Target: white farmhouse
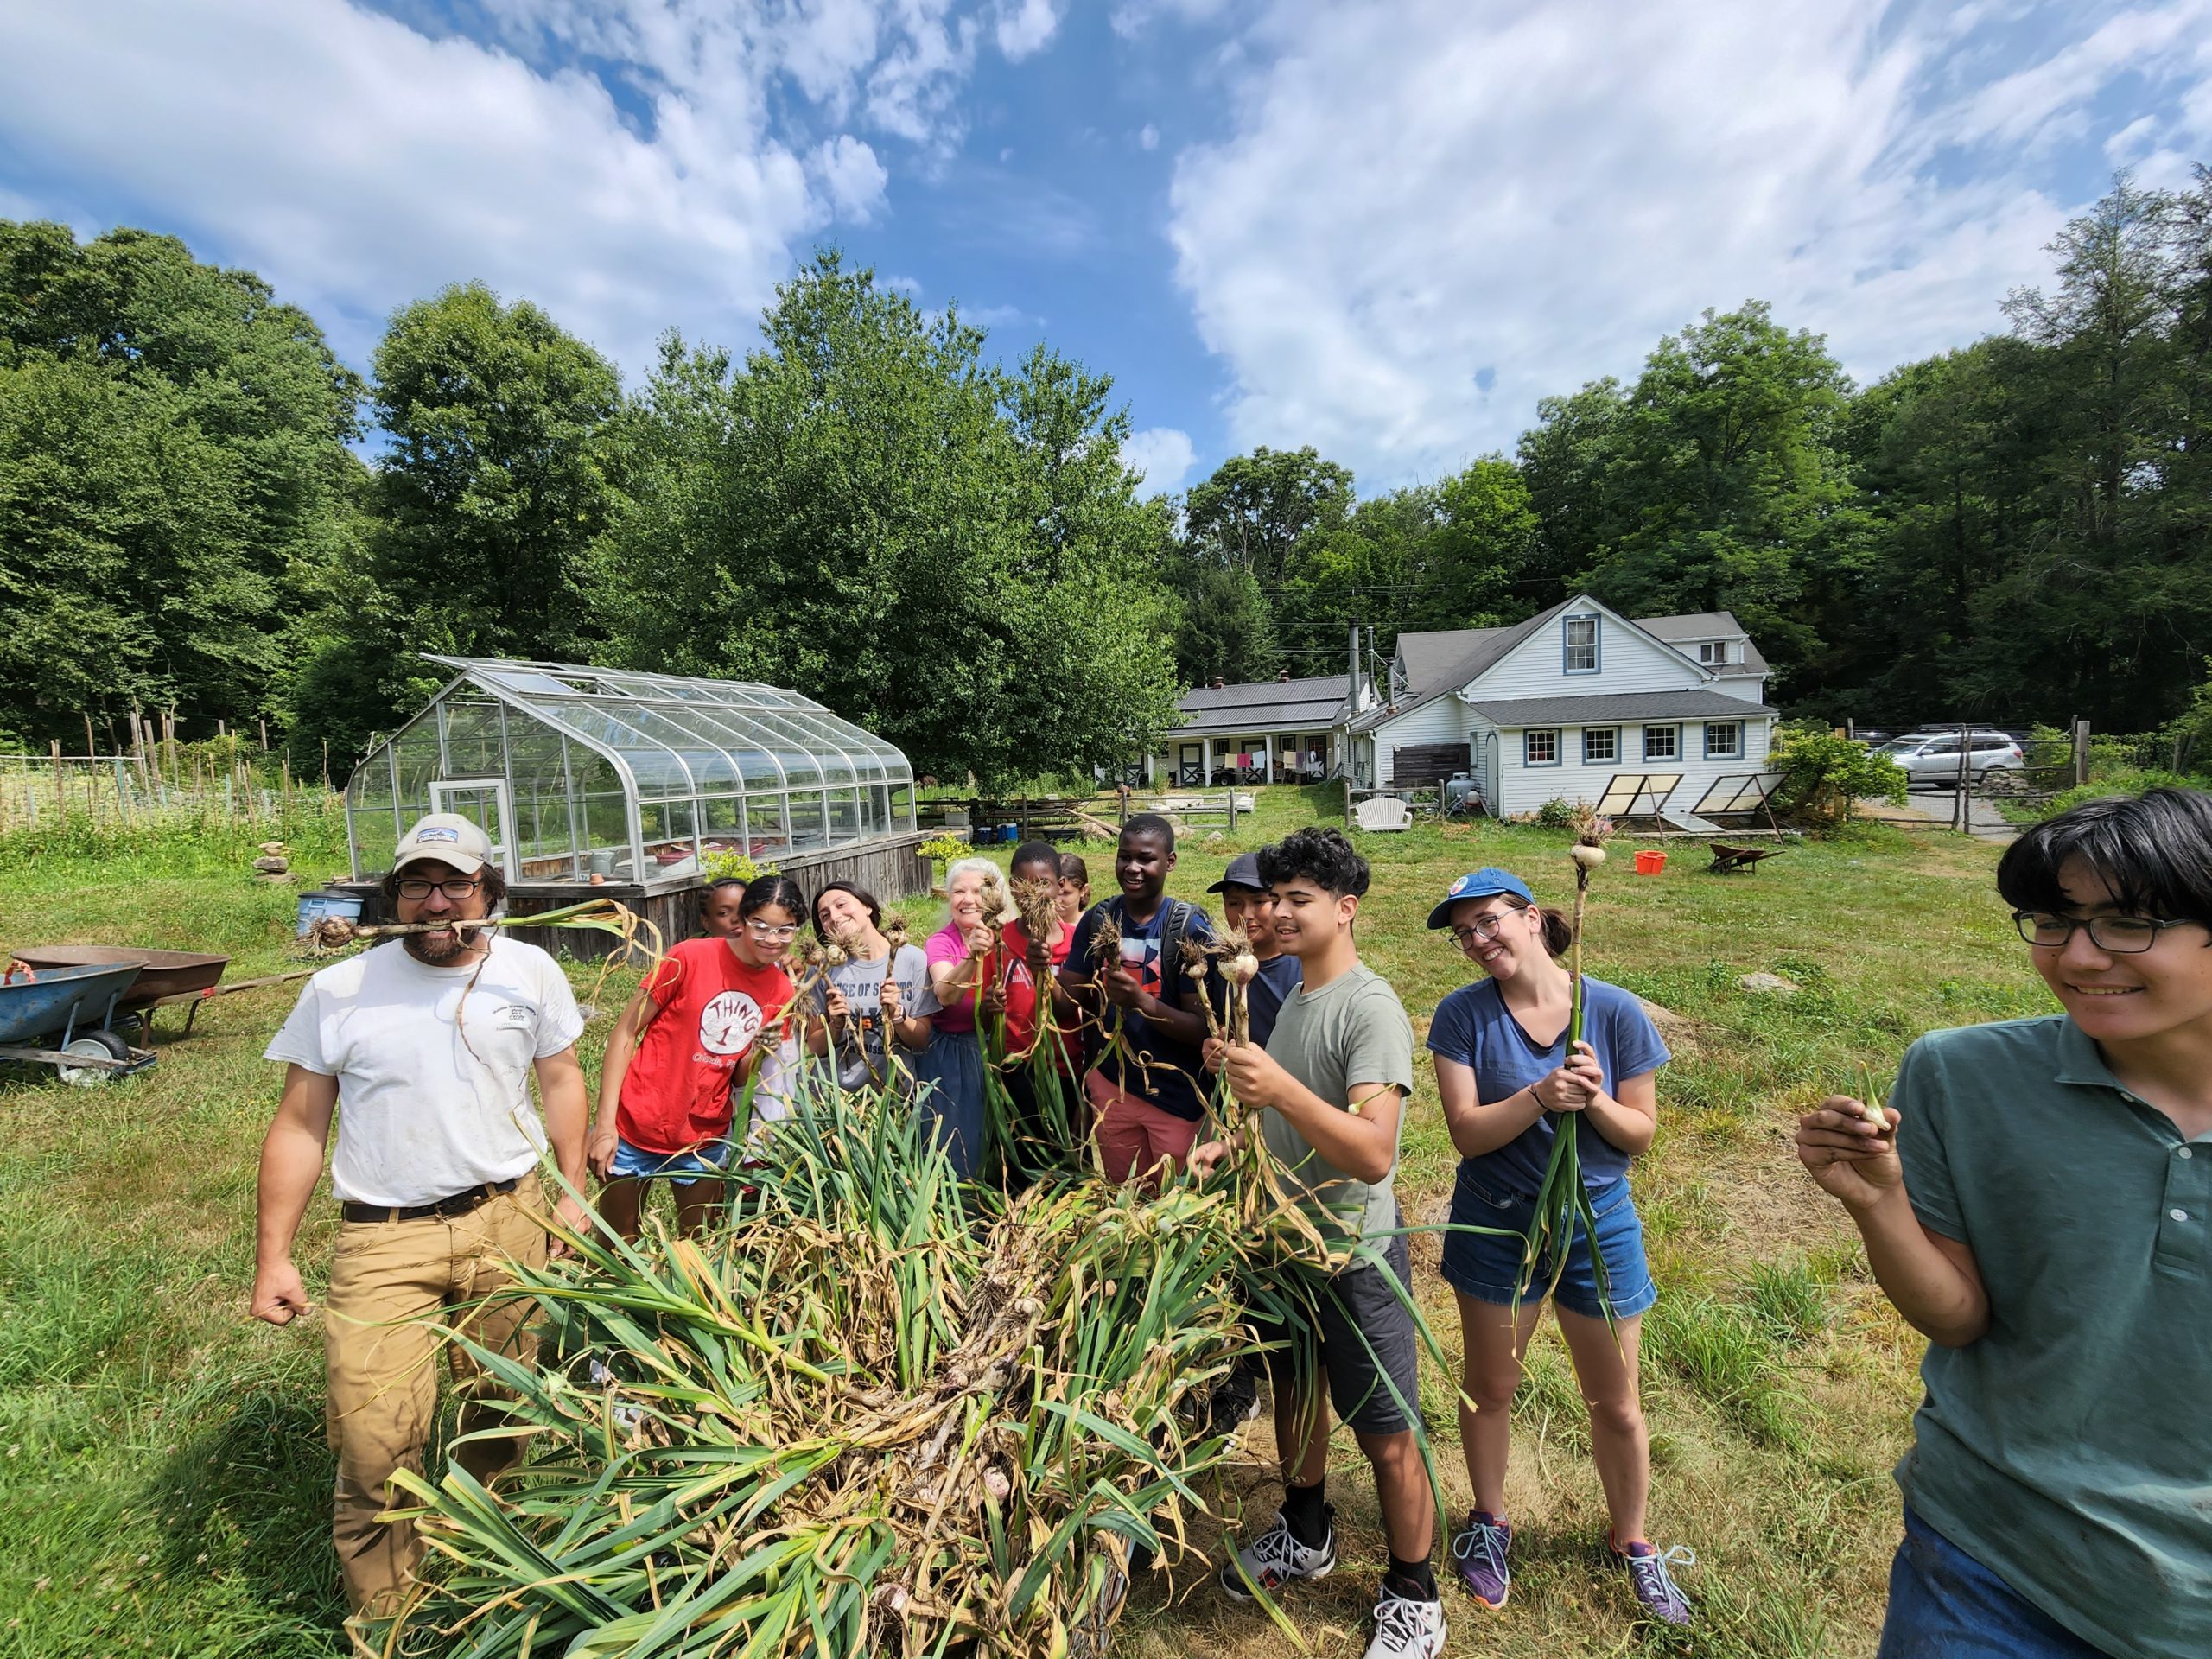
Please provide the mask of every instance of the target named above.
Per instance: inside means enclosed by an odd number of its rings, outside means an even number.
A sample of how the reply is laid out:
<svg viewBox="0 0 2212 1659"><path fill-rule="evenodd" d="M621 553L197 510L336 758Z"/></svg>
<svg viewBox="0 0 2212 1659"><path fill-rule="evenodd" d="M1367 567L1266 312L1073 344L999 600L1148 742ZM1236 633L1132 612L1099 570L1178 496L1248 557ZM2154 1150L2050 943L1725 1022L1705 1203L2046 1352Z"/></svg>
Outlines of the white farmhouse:
<svg viewBox="0 0 2212 1659"><path fill-rule="evenodd" d="M1388 683L1374 707L1349 718L1347 747L1353 778L1367 785L1415 785L1467 772L1488 810L1502 817L1530 813L1552 798L1599 802L1615 779L1640 774L1674 779L1673 810L1694 807L1716 783L1763 771L1777 712L1764 702L1767 664L1731 613L1628 619L1581 594L1512 627L1399 634Z"/></svg>

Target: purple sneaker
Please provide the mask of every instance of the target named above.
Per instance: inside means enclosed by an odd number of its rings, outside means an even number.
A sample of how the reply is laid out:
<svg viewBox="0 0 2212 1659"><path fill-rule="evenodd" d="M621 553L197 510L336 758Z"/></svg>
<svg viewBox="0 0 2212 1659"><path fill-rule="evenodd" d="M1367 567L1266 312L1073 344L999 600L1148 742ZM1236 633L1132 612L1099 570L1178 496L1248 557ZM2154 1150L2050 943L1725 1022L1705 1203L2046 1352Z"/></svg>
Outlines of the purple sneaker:
<svg viewBox="0 0 2212 1659"><path fill-rule="evenodd" d="M1668 1624L1682 1627L1692 1623L1691 1609L1686 1598L1669 1573L1669 1567L1686 1567L1696 1565L1695 1553L1685 1546L1677 1546L1663 1553L1648 1541L1631 1542L1624 1548L1608 1533L1607 1548L1613 1563L1628 1570L1637 1598L1649 1615Z"/></svg>
<svg viewBox="0 0 2212 1659"><path fill-rule="evenodd" d="M1452 1547L1459 1576L1470 1594L1482 1605L1495 1610L1505 1605L1511 1581L1506 1557L1513 1532L1502 1518L1477 1510L1471 1511L1465 1529L1454 1537Z"/></svg>

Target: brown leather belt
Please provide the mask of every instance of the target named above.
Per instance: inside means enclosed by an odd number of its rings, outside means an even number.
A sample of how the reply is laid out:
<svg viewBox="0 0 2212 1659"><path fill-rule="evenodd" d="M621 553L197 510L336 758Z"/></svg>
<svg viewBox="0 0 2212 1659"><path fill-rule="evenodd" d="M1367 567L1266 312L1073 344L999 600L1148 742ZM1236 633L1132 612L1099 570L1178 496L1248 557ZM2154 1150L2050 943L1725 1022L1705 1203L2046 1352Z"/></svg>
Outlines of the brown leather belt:
<svg viewBox="0 0 2212 1659"><path fill-rule="evenodd" d="M488 1183L426 1205L405 1207L378 1206L347 1201L341 1205L342 1218L348 1223L379 1224L430 1218L449 1218L470 1213L491 1198L516 1189L519 1177L494 1183Z"/></svg>

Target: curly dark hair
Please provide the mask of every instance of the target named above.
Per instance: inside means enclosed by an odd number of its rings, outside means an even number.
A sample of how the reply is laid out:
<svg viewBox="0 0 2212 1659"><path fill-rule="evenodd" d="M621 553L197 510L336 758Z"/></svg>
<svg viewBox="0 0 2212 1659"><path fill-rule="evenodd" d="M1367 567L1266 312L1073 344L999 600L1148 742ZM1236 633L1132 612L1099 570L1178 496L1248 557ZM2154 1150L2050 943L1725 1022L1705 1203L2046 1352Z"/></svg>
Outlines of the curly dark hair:
<svg viewBox="0 0 2212 1659"><path fill-rule="evenodd" d="M1307 826L1256 853L1259 874L1270 887L1300 877L1336 895L1363 896L1370 886L1370 866L1339 830L1328 826Z"/></svg>

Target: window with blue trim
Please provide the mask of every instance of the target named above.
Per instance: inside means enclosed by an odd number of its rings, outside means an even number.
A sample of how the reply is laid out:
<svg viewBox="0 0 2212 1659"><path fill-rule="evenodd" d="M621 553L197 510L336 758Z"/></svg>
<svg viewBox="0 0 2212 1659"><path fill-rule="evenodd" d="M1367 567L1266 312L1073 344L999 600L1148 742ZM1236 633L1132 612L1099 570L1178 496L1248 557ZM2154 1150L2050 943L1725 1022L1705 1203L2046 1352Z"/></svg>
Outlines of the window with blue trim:
<svg viewBox="0 0 2212 1659"><path fill-rule="evenodd" d="M1680 728L1673 725L1647 726L1643 728L1643 758L1645 761L1676 760L1680 758Z"/></svg>
<svg viewBox="0 0 2212 1659"><path fill-rule="evenodd" d="M1560 732L1556 729L1531 730L1524 731L1524 765L1530 766L1552 766L1560 765Z"/></svg>
<svg viewBox="0 0 2212 1659"><path fill-rule="evenodd" d="M1740 759L1743 753L1742 722L1738 721L1705 722L1704 730L1705 757L1708 759Z"/></svg>
<svg viewBox="0 0 2212 1659"><path fill-rule="evenodd" d="M1599 638L1600 619L1596 615L1567 616L1563 620L1563 672L1568 674L1597 673L1599 670Z"/></svg>
<svg viewBox="0 0 2212 1659"><path fill-rule="evenodd" d="M1617 728L1585 728L1582 736L1582 757L1585 764L1615 762L1618 757L1618 734Z"/></svg>

